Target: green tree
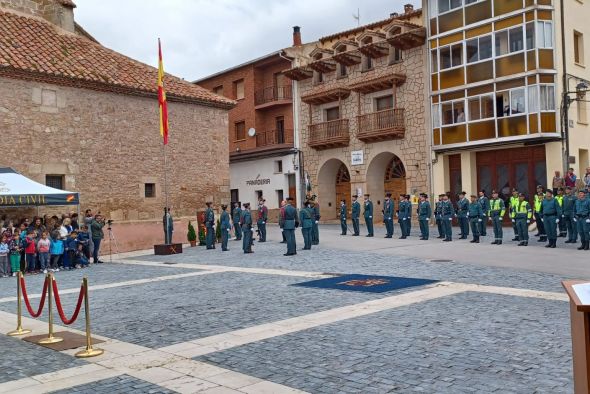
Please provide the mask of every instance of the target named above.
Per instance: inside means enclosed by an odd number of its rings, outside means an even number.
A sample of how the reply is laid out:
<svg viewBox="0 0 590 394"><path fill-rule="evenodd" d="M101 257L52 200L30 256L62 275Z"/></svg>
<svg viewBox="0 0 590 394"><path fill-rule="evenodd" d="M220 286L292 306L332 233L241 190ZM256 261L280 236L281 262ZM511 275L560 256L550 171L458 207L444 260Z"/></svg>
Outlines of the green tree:
<svg viewBox="0 0 590 394"><path fill-rule="evenodd" d="M187 238L189 242L194 241L196 241L197 237L194 226L192 224L190 220L188 224L188 229Z"/></svg>

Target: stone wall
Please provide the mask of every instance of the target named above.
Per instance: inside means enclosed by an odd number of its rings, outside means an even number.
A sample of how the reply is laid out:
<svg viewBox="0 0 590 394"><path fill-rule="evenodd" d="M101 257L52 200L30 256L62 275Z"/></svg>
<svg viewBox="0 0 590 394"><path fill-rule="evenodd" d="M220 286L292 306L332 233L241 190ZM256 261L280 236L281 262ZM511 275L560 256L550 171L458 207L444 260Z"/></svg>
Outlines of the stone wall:
<svg viewBox="0 0 590 394"><path fill-rule="evenodd" d="M161 219L164 205L164 164L162 139L159 134L158 104L155 99L121 95L12 79L0 78L0 130L4 140L0 166L8 166L39 182L45 183L45 175L64 175L66 190L80 192L81 209L90 208L118 221ZM227 133L227 110L191 104L169 102L170 142L167 148L169 204L175 217L192 215L210 199L217 204L229 202L229 161ZM146 183L155 183L156 198L145 198L144 188Z"/></svg>

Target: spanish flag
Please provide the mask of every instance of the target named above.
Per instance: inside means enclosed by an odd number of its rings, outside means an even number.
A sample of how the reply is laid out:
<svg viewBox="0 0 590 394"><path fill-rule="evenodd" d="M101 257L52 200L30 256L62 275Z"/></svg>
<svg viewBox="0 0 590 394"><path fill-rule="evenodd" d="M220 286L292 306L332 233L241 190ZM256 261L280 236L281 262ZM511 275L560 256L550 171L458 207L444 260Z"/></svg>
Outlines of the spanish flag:
<svg viewBox="0 0 590 394"><path fill-rule="evenodd" d="M158 39L158 50L159 54L158 69L158 100L159 104L160 126L160 133L163 138L164 145L168 145L168 114L167 107L166 94L164 88L164 72L160 39Z"/></svg>

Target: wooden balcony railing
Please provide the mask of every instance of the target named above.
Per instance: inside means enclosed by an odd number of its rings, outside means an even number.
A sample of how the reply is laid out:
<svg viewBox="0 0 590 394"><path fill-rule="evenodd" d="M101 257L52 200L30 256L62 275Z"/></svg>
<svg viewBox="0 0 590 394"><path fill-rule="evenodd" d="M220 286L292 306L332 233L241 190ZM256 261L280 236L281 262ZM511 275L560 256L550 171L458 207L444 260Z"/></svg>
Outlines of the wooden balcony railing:
<svg viewBox="0 0 590 394"><path fill-rule="evenodd" d="M348 146L350 138L349 133L349 119L339 119L335 120L309 125L309 146L315 149L321 150L335 147Z"/></svg>
<svg viewBox="0 0 590 394"><path fill-rule="evenodd" d="M264 88L255 92L255 105L260 105L269 103L277 101L288 100L292 100L292 89L290 85L284 86L273 86Z"/></svg>
<svg viewBox="0 0 590 394"><path fill-rule="evenodd" d="M374 141L404 138L405 132L404 109L387 109L385 110L379 111L363 115L357 117L358 123L358 132L357 136L359 140L366 141Z"/></svg>
<svg viewBox="0 0 590 394"><path fill-rule="evenodd" d="M293 129L284 129L282 130L273 130L262 132L256 133L256 147L267 147L275 145L289 144L293 144Z"/></svg>

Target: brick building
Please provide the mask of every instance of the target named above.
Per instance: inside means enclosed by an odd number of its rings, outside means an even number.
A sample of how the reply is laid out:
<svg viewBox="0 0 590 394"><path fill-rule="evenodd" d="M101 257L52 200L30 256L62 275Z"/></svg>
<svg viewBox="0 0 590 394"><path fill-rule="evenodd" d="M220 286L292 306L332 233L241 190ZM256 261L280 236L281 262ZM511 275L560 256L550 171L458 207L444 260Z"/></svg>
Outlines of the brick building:
<svg viewBox="0 0 590 394"><path fill-rule="evenodd" d="M37 181L80 193L81 209L92 208L117 221L135 222L141 220L144 226L153 225L160 241L164 182L162 141L160 136L157 97L157 69L136 61L102 46L95 41L74 22L73 9L75 5L70 0L0 0L0 126L3 142L0 166L9 166ZM169 104L170 131L168 180L169 202L175 216L193 215L206 201L229 202L229 172L227 134L227 114L234 102L170 75L166 75L165 82ZM148 231L143 240L129 246L120 240L123 249L145 247L153 243L153 235ZM178 229L174 239L185 240L185 231ZM157 47L154 42L154 59Z"/></svg>
<svg viewBox="0 0 590 394"><path fill-rule="evenodd" d="M282 74L291 66L290 61L283 57L281 52L276 52L220 72L194 82L213 92L237 101L237 105L230 112L227 132L229 145L230 177L231 201L251 202L254 209L259 197L265 197L268 209L273 210L279 208L280 200L290 195L295 197L298 178L296 165L297 153L294 147L292 95L291 81Z"/></svg>
<svg viewBox="0 0 590 394"><path fill-rule="evenodd" d="M384 20L321 38L318 42L301 45L295 39L294 46L285 50L286 54L293 59L292 68L284 73L294 81L296 94L294 100L297 132L301 138L300 148L303 152L304 176L310 180L313 194L317 195L322 207L322 216L326 219L336 218L340 200L345 199L350 207L350 197L354 194L371 194L377 213L381 209L384 193L391 192L396 200L401 192L416 196L421 192L429 192L429 149L427 135L427 99L428 95L425 40L426 32L422 22L422 11L406 5L403 14L394 13Z"/></svg>

